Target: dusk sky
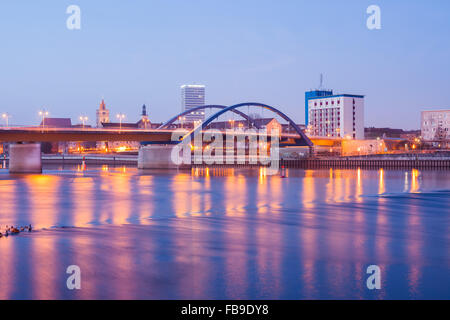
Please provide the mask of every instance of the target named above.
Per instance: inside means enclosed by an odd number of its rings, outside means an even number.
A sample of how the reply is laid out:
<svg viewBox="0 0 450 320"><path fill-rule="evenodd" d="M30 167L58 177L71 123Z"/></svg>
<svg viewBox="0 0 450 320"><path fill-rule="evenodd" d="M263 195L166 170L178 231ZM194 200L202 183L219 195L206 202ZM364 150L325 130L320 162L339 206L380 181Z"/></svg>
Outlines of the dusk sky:
<svg viewBox="0 0 450 320"><path fill-rule="evenodd" d="M81 114L87 115L92 125L95 121L95 112L103 96L112 114L124 112L128 121L137 121L143 103L148 106L151 121L158 122L166 120L180 111L180 85L188 83L206 84L206 103L228 105L248 101L262 102L279 108L299 123L304 123L304 91L318 87L320 73L324 74L324 86L338 93L366 94L365 125L372 126L416 129L420 127L420 110L450 109L450 1L398 0L293 1L240 0L217 1L209 0L180 1L42 0L38 1L4 0L0 2L0 112L10 112L12 124L38 124L38 109L45 105L52 117L71 117L74 123ZM381 6L382 30L368 30L366 26L366 8L372 4ZM68 30L66 9L71 3L81 7L81 30Z"/></svg>

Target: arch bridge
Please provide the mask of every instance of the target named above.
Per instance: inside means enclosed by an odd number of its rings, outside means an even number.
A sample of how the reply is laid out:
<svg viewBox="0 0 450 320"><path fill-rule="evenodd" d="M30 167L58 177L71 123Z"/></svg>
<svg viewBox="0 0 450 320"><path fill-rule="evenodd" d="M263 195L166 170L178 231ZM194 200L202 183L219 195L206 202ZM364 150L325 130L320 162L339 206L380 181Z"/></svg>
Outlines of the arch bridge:
<svg viewBox="0 0 450 320"><path fill-rule="evenodd" d="M291 140L291 142L284 145L303 146L313 147L313 143L311 141L292 119L275 107L265 104L254 102L246 102L244 103L236 104L231 106L215 105L211 105L199 106L185 111L173 117L158 128L159 129L167 129L174 123L181 118L193 112L209 109L218 109L218 111L211 115L200 125L191 130L186 136L181 139L178 143L190 135L191 139L197 132L204 130L214 121L224 114L231 112L240 116L249 122L249 126L261 129L256 120L239 110L245 107L256 107L268 110L284 119L294 130L297 137L294 135L285 135L281 132L281 142ZM151 142L145 143L142 144L151 144Z"/></svg>

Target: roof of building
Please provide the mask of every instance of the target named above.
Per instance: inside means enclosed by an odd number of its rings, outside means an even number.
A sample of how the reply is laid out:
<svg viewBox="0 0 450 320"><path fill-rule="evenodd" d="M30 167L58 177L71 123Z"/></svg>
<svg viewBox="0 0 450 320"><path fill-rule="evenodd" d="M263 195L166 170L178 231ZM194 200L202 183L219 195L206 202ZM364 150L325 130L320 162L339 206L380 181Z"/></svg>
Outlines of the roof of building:
<svg viewBox="0 0 450 320"><path fill-rule="evenodd" d="M46 125L44 126L51 127L55 127L59 128L72 127L71 120L70 118L45 118L45 120L43 122L42 120L40 126Z"/></svg>
<svg viewBox="0 0 450 320"><path fill-rule="evenodd" d="M75 124L77 125L73 125L70 127L75 128L92 128L92 127L91 125Z"/></svg>
<svg viewBox="0 0 450 320"><path fill-rule="evenodd" d="M205 85L188 84L187 84L183 85L182 84L181 88L205 88Z"/></svg>
<svg viewBox="0 0 450 320"><path fill-rule="evenodd" d="M422 113L431 112L450 112L450 109L444 109L442 110L426 110L422 111Z"/></svg>
<svg viewBox="0 0 450 320"><path fill-rule="evenodd" d="M365 97L364 95L360 95L346 94L339 94L337 95L324 96L316 97L309 98L309 100L322 99L328 98L343 97L363 98Z"/></svg>
<svg viewBox="0 0 450 320"><path fill-rule="evenodd" d="M262 118L258 119L254 119L254 123L258 126L262 125L266 125L270 123L271 121L276 120L274 121L279 122L274 118Z"/></svg>
<svg viewBox="0 0 450 320"><path fill-rule="evenodd" d="M105 128L111 128L109 129L116 128L138 128L138 123L123 123L125 122L119 123L112 122L104 123L102 121L102 126Z"/></svg>

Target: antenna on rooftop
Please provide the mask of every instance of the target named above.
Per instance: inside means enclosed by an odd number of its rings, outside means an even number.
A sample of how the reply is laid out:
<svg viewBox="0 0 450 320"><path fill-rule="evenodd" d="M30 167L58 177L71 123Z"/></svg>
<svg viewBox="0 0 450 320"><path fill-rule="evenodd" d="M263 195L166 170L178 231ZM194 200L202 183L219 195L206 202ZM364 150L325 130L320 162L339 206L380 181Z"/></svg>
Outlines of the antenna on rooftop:
<svg viewBox="0 0 450 320"><path fill-rule="evenodd" d="M323 87L323 75L321 72L320 76L319 89L322 89Z"/></svg>

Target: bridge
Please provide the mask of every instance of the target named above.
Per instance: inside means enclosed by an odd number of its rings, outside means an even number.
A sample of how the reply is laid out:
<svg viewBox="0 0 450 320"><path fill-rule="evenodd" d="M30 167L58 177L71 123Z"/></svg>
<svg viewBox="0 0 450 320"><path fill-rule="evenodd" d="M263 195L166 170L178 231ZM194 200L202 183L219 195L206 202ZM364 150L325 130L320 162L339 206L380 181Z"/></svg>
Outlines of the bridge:
<svg viewBox="0 0 450 320"><path fill-rule="evenodd" d="M74 141L78 142L87 141L136 141L142 144L139 157L142 158L141 153L151 152L153 145L175 145L181 143L188 138L192 138L197 134L202 133L207 130L210 124L226 113L236 114L245 120L250 128L261 129L258 125L257 121L241 110L247 107L255 107L268 110L288 122L288 131L280 133L280 147L299 146L312 147L315 139L311 140L304 133L288 116L276 108L262 103L248 102L230 106L216 105L199 106L176 115L163 124L157 129L126 129L76 128L20 127L10 127L0 129L0 142L10 142L10 172L38 172L42 171L40 147L40 142L49 142ZM174 130L170 127L182 117L192 112L207 109L218 109L203 122L176 141L171 141ZM248 133L241 131L235 131L233 135L237 136L242 135L248 136ZM166 147L164 157L168 157L172 147ZM325 145L335 145L334 139L329 139ZM159 158L161 155L161 147L157 152Z"/></svg>

